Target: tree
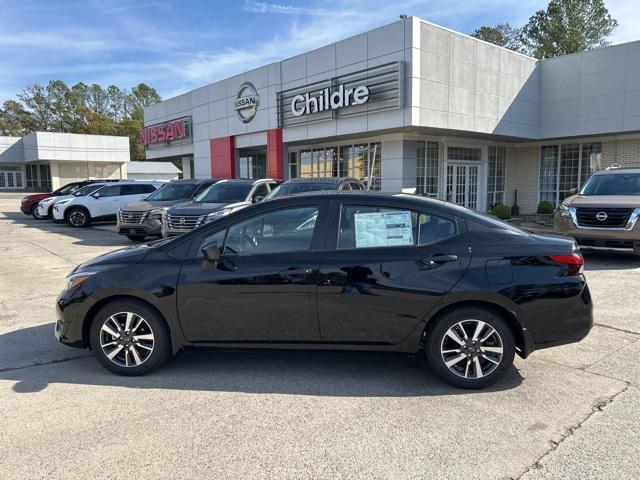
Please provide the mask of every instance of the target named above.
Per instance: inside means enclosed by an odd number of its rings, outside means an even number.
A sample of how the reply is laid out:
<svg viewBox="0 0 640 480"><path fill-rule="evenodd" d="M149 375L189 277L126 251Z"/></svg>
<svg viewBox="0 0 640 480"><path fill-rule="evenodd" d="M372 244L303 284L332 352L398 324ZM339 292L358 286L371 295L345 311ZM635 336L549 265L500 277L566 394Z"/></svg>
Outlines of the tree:
<svg viewBox="0 0 640 480"><path fill-rule="evenodd" d="M493 44L510 49L515 51L522 52L524 48L520 39L521 29L513 27L508 23L501 23L494 26L483 26L475 30L472 34L472 36Z"/></svg>
<svg viewBox="0 0 640 480"><path fill-rule="evenodd" d="M21 103L15 100L6 100L0 109L0 135L13 136L23 136L35 129L33 117L31 113L24 109Z"/></svg>
<svg viewBox="0 0 640 480"><path fill-rule="evenodd" d="M54 131L76 133L129 136L130 140L131 160L145 160L145 150L138 140L137 135L144 125L143 108L162 100L155 89L143 83L133 87L130 92L113 85L104 88L97 84L88 85L80 82L70 87L62 80L52 80L45 86L36 83L28 86L18 95L18 100L7 100L0 109L0 135L23 136L32 131Z"/></svg>
<svg viewBox="0 0 640 480"><path fill-rule="evenodd" d="M551 0L546 10L540 10L532 16L522 30L521 41L530 53L537 58L549 58L561 55L569 54L604 46L610 43L607 39L619 23L610 16L603 0Z"/></svg>

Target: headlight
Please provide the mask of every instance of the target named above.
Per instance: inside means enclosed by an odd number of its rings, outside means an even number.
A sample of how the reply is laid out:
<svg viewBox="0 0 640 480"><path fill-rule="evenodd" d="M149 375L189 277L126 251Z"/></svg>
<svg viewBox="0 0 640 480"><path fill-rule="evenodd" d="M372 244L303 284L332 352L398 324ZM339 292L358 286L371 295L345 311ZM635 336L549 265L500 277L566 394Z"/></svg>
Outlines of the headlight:
<svg viewBox="0 0 640 480"><path fill-rule="evenodd" d="M26 196L24 197L23 197L21 201L23 202L27 202L28 201L28 197Z"/></svg>
<svg viewBox="0 0 640 480"><path fill-rule="evenodd" d="M571 216L570 212L569 207L563 204L560 204L558 207L558 212L561 216L565 217L569 217Z"/></svg>
<svg viewBox="0 0 640 480"><path fill-rule="evenodd" d="M97 272L79 272L77 273L70 273L67 277L67 282L66 289L67 291L73 289L79 288L89 277Z"/></svg>
<svg viewBox="0 0 640 480"><path fill-rule="evenodd" d="M207 215L204 222L205 224L210 222L227 215L231 213L233 209L231 208L224 208L226 209L219 210L211 213Z"/></svg>
<svg viewBox="0 0 640 480"><path fill-rule="evenodd" d="M162 208L157 208L149 211L145 213L145 218L152 219L160 221L163 217L168 209L168 207L160 207Z"/></svg>
<svg viewBox="0 0 640 480"><path fill-rule="evenodd" d="M56 205L63 205L68 203L72 200L70 199L65 199L67 200L62 200L56 203Z"/></svg>

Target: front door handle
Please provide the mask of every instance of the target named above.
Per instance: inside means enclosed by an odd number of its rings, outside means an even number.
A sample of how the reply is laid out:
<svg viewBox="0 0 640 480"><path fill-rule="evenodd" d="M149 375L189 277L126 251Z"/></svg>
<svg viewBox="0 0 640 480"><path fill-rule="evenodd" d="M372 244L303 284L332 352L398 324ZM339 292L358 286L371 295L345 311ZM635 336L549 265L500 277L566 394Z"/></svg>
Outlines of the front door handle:
<svg viewBox="0 0 640 480"><path fill-rule="evenodd" d="M456 262L458 259L457 255L453 254L434 254L420 260L420 263L424 265L428 268L435 268L451 262Z"/></svg>
<svg viewBox="0 0 640 480"><path fill-rule="evenodd" d="M279 275L285 278L290 278L304 276L311 274L314 270L310 268L302 268L292 267L288 269L280 272L279 271Z"/></svg>

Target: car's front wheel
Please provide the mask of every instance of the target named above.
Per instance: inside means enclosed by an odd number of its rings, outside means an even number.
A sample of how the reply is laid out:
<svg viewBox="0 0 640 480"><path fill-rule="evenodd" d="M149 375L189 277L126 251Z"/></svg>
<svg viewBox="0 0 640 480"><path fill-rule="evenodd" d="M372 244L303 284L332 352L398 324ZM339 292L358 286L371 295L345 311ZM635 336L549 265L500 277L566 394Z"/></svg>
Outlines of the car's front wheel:
<svg viewBox="0 0 640 480"><path fill-rule="evenodd" d="M153 309L141 302L133 301L116 301L105 306L95 317L91 326L90 335L91 347L98 360L104 367L113 372L121 375L134 376L145 374L159 367L170 355L171 351L169 330L163 318Z"/></svg>
<svg viewBox="0 0 640 480"><path fill-rule="evenodd" d="M88 212L83 208L72 208L67 216L67 222L74 227L80 228L85 227L89 225L91 220Z"/></svg>
<svg viewBox="0 0 640 480"><path fill-rule="evenodd" d="M492 310L478 307L464 307L450 311L437 320L429 329L425 346L427 360L437 375L449 383L459 387L474 389L487 387L499 381L512 365L515 353L515 344L513 334L505 321Z"/></svg>

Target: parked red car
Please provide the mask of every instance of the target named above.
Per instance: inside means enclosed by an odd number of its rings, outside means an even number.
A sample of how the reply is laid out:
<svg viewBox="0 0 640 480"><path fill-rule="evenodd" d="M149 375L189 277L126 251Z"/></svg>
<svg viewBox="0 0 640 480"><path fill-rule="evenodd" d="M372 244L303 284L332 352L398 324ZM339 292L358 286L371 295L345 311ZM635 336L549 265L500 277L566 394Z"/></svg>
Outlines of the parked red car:
<svg viewBox="0 0 640 480"><path fill-rule="evenodd" d="M32 215L39 201L54 196L70 195L86 185L97 182L116 181L114 180L87 180L83 181L70 183L52 192L44 193L37 193L25 196L21 202L21 211L27 215Z"/></svg>

